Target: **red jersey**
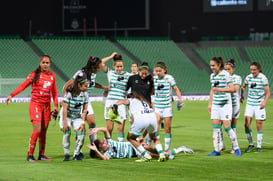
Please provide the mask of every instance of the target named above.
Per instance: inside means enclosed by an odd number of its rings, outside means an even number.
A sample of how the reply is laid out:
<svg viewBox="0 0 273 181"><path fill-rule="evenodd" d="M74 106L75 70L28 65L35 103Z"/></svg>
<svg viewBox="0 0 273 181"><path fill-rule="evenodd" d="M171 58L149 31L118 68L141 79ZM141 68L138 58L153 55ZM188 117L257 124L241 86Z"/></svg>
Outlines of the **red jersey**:
<svg viewBox="0 0 273 181"><path fill-rule="evenodd" d="M28 75L27 79L10 94L10 96L14 97L15 96L21 92L31 84L32 84L31 101L33 102L45 104L46 103L50 103L51 101L51 93L53 98L54 104L57 108L58 104L58 97L56 83L56 77L54 73L50 71L46 72L48 73L40 72L40 77L35 85L33 82L35 73L35 70Z"/></svg>

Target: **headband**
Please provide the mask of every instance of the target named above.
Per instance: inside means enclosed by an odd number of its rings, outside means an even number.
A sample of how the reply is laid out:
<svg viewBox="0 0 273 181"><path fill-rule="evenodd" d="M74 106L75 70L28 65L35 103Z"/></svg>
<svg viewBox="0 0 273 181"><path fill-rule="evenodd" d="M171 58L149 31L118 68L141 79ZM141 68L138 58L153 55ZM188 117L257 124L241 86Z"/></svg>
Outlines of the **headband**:
<svg viewBox="0 0 273 181"><path fill-rule="evenodd" d="M166 67L160 64L156 64L155 67L160 67L164 69L166 69Z"/></svg>
<svg viewBox="0 0 273 181"><path fill-rule="evenodd" d="M148 71L149 67L150 66L142 65L144 66L139 66L139 69L143 69L141 68L146 69L147 69Z"/></svg>
<svg viewBox="0 0 273 181"><path fill-rule="evenodd" d="M80 84L84 82L88 81L88 79L85 79L79 82Z"/></svg>
<svg viewBox="0 0 273 181"><path fill-rule="evenodd" d="M227 62L226 65L231 65L229 66L235 67L235 65L233 63L229 62Z"/></svg>

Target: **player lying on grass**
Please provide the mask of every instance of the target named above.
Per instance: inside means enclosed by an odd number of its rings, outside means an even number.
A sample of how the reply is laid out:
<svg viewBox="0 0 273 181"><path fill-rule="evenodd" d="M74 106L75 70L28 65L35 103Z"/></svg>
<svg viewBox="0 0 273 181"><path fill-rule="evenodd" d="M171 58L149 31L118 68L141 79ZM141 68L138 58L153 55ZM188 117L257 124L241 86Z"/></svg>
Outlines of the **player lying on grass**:
<svg viewBox="0 0 273 181"><path fill-rule="evenodd" d="M108 160L114 158L126 158L141 157L141 155L133 145L129 142L121 142L115 141L110 138L110 135L106 128L102 127L100 128L95 128L87 133L90 135L96 134L100 131L104 133L105 139L96 139L92 145L90 144L87 145L88 148L93 151L93 153L92 157L95 158L99 158L103 160ZM177 148L172 149L165 151L165 154L168 159L174 159L174 155L175 155L181 152L192 154L193 150L182 145ZM159 156L154 146L147 145L143 143L143 147L148 151L149 151L152 157L157 157Z"/></svg>

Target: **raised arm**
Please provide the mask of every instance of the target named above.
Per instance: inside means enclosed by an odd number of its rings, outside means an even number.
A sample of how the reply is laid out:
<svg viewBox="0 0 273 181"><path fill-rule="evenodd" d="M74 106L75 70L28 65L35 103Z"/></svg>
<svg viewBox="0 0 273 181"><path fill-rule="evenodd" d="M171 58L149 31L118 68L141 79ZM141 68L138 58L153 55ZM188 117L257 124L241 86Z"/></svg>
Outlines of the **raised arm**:
<svg viewBox="0 0 273 181"><path fill-rule="evenodd" d="M112 59L117 53L115 52L114 51L111 55L102 59L101 70L102 68L103 72L106 72L107 70L107 66L105 64L108 60Z"/></svg>

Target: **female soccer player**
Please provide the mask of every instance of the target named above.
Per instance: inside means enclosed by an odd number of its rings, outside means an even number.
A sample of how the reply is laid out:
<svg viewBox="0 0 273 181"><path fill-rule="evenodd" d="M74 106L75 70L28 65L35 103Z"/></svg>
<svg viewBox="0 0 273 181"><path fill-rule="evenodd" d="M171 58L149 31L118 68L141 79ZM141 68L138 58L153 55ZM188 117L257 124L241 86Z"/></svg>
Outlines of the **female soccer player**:
<svg viewBox="0 0 273 181"><path fill-rule="evenodd" d="M162 117L164 119L165 141L165 150L169 150L171 143L171 125L173 113L172 106L172 89L174 89L179 100L179 106L182 106L182 100L181 93L176 83L175 79L171 75L167 74L167 67L165 63L163 62L157 62L154 67L154 71L157 76L154 76L154 91L155 89L154 98L154 109L160 118L158 118L158 135L159 133L160 125Z"/></svg>
<svg viewBox="0 0 273 181"><path fill-rule="evenodd" d="M257 145L256 152L261 152L262 148L263 131L262 128L263 123L266 119L266 112L265 108L267 102L270 97L270 91L267 77L262 73L262 69L260 63L256 62L252 62L254 63L251 63L250 70L251 74L248 75L245 79L243 85L241 89L241 102L245 101L244 100L244 96L243 95L246 87L248 87L248 95L247 102L245 110L245 131L249 144L248 148L244 151L249 152L253 150L254 150L254 146L252 137L252 133L251 126L252 119L255 115L256 120L257 134Z"/></svg>
<svg viewBox="0 0 273 181"><path fill-rule="evenodd" d="M224 70L224 62L222 57L213 57L210 62L210 67L213 73L211 74L210 79L211 84L210 97L208 107L208 111L211 115L211 118L213 126L213 137L214 151L207 156L220 156L220 145L219 145L221 137L220 128L223 123L224 128L228 135L232 143L232 147L236 156L242 156L238 145L237 138L235 133L231 127L232 109L232 104L231 95L234 91L234 86L232 81L231 76L228 72Z"/></svg>
<svg viewBox="0 0 273 181"><path fill-rule="evenodd" d="M51 58L47 55L43 55L40 59L38 68L34 71L30 73L25 81L12 92L5 102L8 106L9 101L15 96L21 92L26 88L32 84L31 101L30 99L29 109L30 119L32 123L33 129L32 133L30 137L28 154L27 157L27 161L32 162L37 162L33 155L37 139L39 138L39 155L38 160L49 161L53 160L44 155L45 151L46 139L46 134L49 123L51 119L51 110L50 106L51 100L51 94L54 102L54 109L57 114L58 110L58 97L56 85L56 78L54 73L48 70L51 64Z"/></svg>
<svg viewBox="0 0 273 181"><path fill-rule="evenodd" d="M91 93L94 88L98 88L106 90L108 90L108 87L97 83L95 82L96 76L96 74L100 71L101 63L102 62L100 58L91 56L88 60L86 64L83 68L79 70L74 74L73 78L68 81L64 86L63 91L63 97L66 93L66 89L74 84L74 79L75 81L76 76L83 73L86 74L89 81L88 92L89 96L88 105L88 111L86 119L90 130L96 127L96 125L94 117L94 112L92 107L91 98ZM96 135L94 135L89 137L91 144L96 139ZM108 57L104 58L107 59ZM61 109L60 113L62 111Z"/></svg>
<svg viewBox="0 0 273 181"><path fill-rule="evenodd" d="M138 64L136 63L132 63L131 66L131 71L130 75L134 75L138 74Z"/></svg>
<svg viewBox="0 0 273 181"><path fill-rule="evenodd" d="M132 93L135 92L143 97L150 103L151 103L151 96L154 90L153 76L150 74L149 73L149 65L147 62L143 62L139 67L138 72L138 74L130 76L126 86L126 90L127 92L130 88Z"/></svg>
<svg viewBox="0 0 273 181"><path fill-rule="evenodd" d="M126 158L141 157L141 155L130 142L119 142L115 141L110 138L110 135L106 128L100 127L102 128L96 128L91 131L92 132L88 131L89 135L97 134L97 132L103 132L105 137L104 139L98 139L94 141L94 144L88 144L86 145L89 149L94 151L95 154L94 154L93 158L97 157L103 160L108 160L113 158L120 159ZM164 153L168 159L174 159L174 155L175 155L181 152L192 154L193 154L193 150L182 145L177 148L171 149ZM143 147L144 145L145 150L149 151L152 157L159 157L159 156L154 146L149 146L144 144Z"/></svg>
<svg viewBox="0 0 273 181"><path fill-rule="evenodd" d="M113 122L109 119L108 114L110 108L113 104L119 100L123 100L125 98L126 90L126 86L128 79L130 75L128 72L123 71L124 66L122 56L117 54L116 52L111 55L113 56L112 57L114 62L113 66L114 70L111 69L107 67L108 66L104 63L110 59L103 59L102 61L102 65L101 67L104 72L107 73L107 77L109 84L109 89L107 97L105 104L104 117L106 121L107 128L111 136L113 130L114 122ZM118 130L118 141L123 141L124 139L124 128L126 117L126 109L125 105L120 105L118 109L119 109L120 117L123 123L122 124L118 124L117 128Z"/></svg>
<svg viewBox="0 0 273 181"><path fill-rule="evenodd" d="M157 130L157 121L156 116L153 109L152 109L150 104L146 99L134 92L130 97L130 98L122 100L117 101L113 106L113 108L116 104L117 106L122 105L129 105L129 110L131 114L134 118L134 122L131 126L127 136L128 141L136 148L139 153L141 153L142 157L141 159L136 161L142 162L143 161L151 161L152 157L151 156L145 149L141 143L137 141L137 138L142 135L142 134L146 129L150 136L150 137L153 141L156 149L159 155L159 161L161 162L166 160L166 158L162 149L162 146L159 139L158 140L156 136Z"/></svg>
<svg viewBox="0 0 273 181"><path fill-rule="evenodd" d="M234 93L231 93L232 105L232 118L231 127L237 136L236 124L237 126L237 121L239 117L240 113L240 100L241 96L240 95L241 91L240 88L242 84L242 80L241 76L234 74L235 68L235 60L233 59L231 59L225 63L225 70L229 73L230 73L232 81L233 81L234 89ZM231 153L234 153L234 149L232 147Z"/></svg>
<svg viewBox="0 0 273 181"><path fill-rule="evenodd" d="M84 121L87 113L88 101L88 93L85 91L88 89L89 81L84 73L80 73L74 78L74 83L72 87L67 88L66 93L63 99L63 110L60 119L59 123L60 127L63 132L63 137L64 157L64 161L69 161L70 155L70 143L71 127L73 127L76 133L76 140L73 158L73 160L81 160L80 151L84 141Z"/></svg>

